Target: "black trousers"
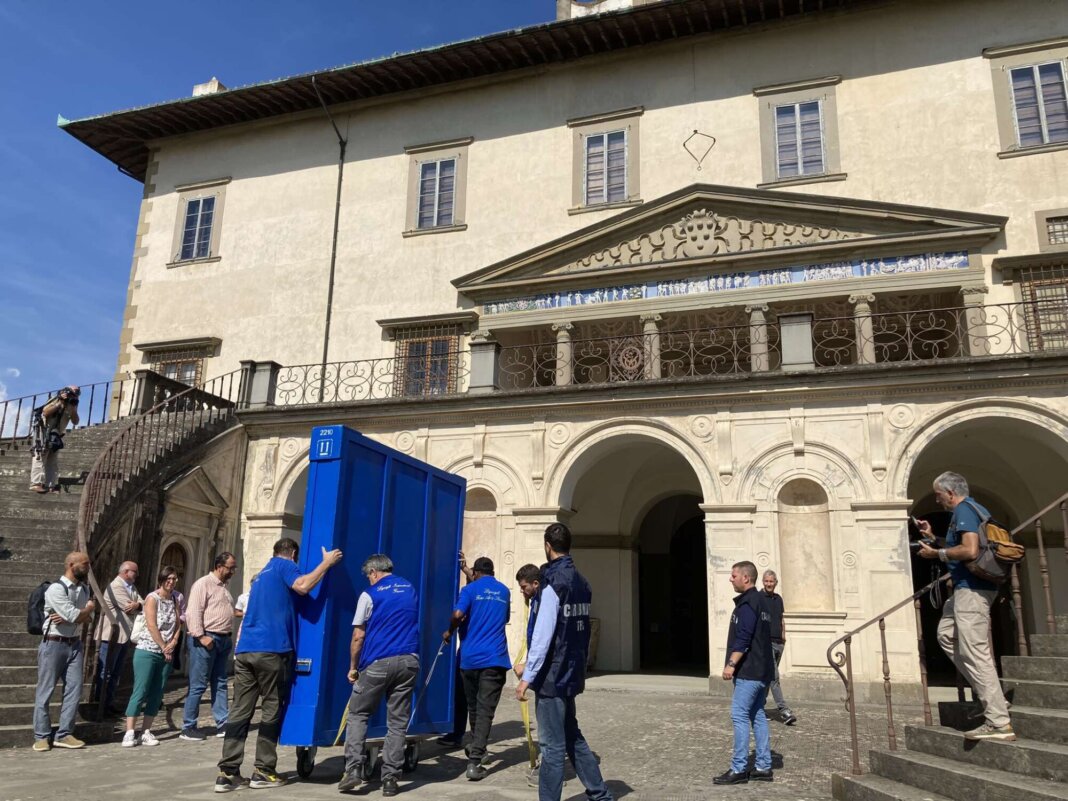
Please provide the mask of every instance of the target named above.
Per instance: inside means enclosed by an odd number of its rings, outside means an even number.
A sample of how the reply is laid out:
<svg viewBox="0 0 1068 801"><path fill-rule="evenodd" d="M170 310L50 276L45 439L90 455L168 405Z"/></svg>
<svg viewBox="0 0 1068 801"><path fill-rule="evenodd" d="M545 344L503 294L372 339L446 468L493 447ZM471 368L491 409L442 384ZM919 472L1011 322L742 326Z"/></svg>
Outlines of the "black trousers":
<svg viewBox="0 0 1068 801"><path fill-rule="evenodd" d="M467 753L470 761L480 761L485 755L489 735L496 709L506 680L507 669L499 667L486 668L462 671L464 686L472 732L472 740Z"/></svg>

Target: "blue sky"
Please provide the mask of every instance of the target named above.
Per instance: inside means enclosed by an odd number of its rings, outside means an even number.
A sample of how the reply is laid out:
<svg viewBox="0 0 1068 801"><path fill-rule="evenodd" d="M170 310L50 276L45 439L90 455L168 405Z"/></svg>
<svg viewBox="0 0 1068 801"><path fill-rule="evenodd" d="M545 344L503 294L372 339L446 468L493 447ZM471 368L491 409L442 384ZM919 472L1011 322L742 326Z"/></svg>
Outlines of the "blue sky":
<svg viewBox="0 0 1068 801"><path fill-rule="evenodd" d="M556 0L312 0L285 3L272 0L189 0L180 4L54 0L3 0L0 11L0 283L0 400L78 383L108 380L113 376L142 186L56 127L57 114L73 119L189 96L193 85L216 76L230 88L552 20Z"/></svg>

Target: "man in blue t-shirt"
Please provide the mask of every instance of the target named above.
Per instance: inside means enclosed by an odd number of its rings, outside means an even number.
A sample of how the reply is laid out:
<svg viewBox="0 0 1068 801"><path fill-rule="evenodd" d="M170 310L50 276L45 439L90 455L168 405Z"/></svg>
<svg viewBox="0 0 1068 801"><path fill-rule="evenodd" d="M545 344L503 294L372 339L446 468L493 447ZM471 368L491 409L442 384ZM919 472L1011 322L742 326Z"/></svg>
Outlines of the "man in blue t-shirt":
<svg viewBox="0 0 1068 801"><path fill-rule="evenodd" d="M946 601L937 631L939 644L972 687L984 708L985 724L964 734L970 740L990 739L1014 741L1016 737L1012 729L1007 705L996 670L989 643L990 611L998 591L997 585L973 575L966 566L979 555L979 528L990 513L969 496L969 487L964 477L954 472L944 472L935 479L933 486L936 501L952 514L944 548L935 549L923 543L918 553L923 558L940 560L948 565L954 589L952 596ZM921 519L917 524L925 539L932 536L930 522Z"/></svg>
<svg viewBox="0 0 1068 801"><path fill-rule="evenodd" d="M411 701L419 671L418 594L411 582L393 574L394 564L386 554L373 554L365 560L361 570L371 586L359 596L353 623L348 680L354 685L348 706L345 752L345 772L338 786L339 791L346 792L358 788L363 782L362 775L367 754L364 749L369 719L385 696L387 711L387 733L382 750L382 796L396 796L399 792L398 781L403 767L407 727L411 710Z"/></svg>
<svg viewBox="0 0 1068 801"><path fill-rule="evenodd" d="M474 781L482 779L488 773L481 763L485 756L490 729L511 662L509 656L505 630L510 617L510 590L494 578L494 563L488 557L478 557L472 567L473 580L461 590L447 630L442 635L446 643L456 629L461 629L460 664L472 732L472 740L467 752L469 762L466 773L468 779Z"/></svg>
<svg viewBox="0 0 1068 801"><path fill-rule="evenodd" d="M234 698L228 721L215 791L228 793L244 784L239 772L249 727L257 703L262 696L261 720L257 738L255 768L248 786L259 789L283 786L287 780L277 775L277 742L280 730L281 713L288 690L296 642L296 620L293 595L306 595L320 582L330 568L342 560L341 550L322 551L322 562L308 574L301 575L296 564L300 546L291 538L282 538L274 544L272 557L260 572L252 586L234 663Z"/></svg>

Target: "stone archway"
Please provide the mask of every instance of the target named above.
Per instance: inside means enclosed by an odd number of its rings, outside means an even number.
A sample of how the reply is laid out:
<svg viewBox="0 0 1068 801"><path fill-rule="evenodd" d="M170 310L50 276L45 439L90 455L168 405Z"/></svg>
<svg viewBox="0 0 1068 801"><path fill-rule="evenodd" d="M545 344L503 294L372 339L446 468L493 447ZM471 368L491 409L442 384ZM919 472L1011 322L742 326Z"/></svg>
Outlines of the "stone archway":
<svg viewBox="0 0 1068 801"><path fill-rule="evenodd" d="M930 521L937 534L942 534L950 516L934 502L932 482L943 471L958 472L968 480L971 495L1000 521L1014 528L1068 490L1068 443L1060 433L1056 421L1030 415L1007 415L979 408L951 417L920 438L908 475L907 494L914 500L913 513ZM1025 530L1020 538L1029 551L1020 571L1024 626L1027 633L1044 630L1044 607L1035 530ZM1008 585L1004 587L993 610L992 623L995 651L1000 656L1016 653L1015 619ZM940 612L925 602L921 611L931 679L951 684L954 679L951 665L938 648L933 634ZM1049 559L1049 572L1055 608L1068 608L1068 572L1062 559ZM1043 518L1044 542L1048 552L1063 546L1063 522L1058 511ZM914 583L918 588L932 579L931 564L912 557Z"/></svg>
<svg viewBox="0 0 1068 801"><path fill-rule="evenodd" d="M557 473L550 485L557 488L560 506L572 511L568 521L574 536L573 553L580 570L587 576L594 590L593 614L601 621L596 667L600 670L641 670L642 637L658 641L664 649L672 649L673 606L689 606L699 623L707 632L706 599L692 598L690 605L673 602L670 569L660 582L641 583L642 569L664 575L663 562L670 564L674 539L693 517L702 520L698 536L698 571L706 566L702 516L699 506L704 497L704 483L687 454L680 452L668 438L622 427L614 432L606 428L568 456L567 469ZM661 604L647 604L647 611L660 611L642 616L641 590L660 593ZM677 509L684 497L692 514L677 520L671 509ZM707 676L707 639L698 671ZM661 669L672 660L653 660L649 667ZM692 547L692 530L683 538ZM702 586L707 590L707 572Z"/></svg>

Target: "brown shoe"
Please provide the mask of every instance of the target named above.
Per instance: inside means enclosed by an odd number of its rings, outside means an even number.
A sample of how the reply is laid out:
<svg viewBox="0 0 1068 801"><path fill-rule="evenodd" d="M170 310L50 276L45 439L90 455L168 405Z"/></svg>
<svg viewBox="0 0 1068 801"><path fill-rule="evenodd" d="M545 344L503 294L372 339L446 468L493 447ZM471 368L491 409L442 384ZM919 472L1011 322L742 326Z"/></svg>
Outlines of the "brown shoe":
<svg viewBox="0 0 1068 801"><path fill-rule="evenodd" d="M85 742L71 735L68 735L63 738L54 739L53 746L58 748L75 749L80 749L85 747Z"/></svg>
<svg viewBox="0 0 1068 801"><path fill-rule="evenodd" d="M47 752L51 749L51 745L48 739L35 739L32 750L36 752Z"/></svg>
<svg viewBox="0 0 1068 801"><path fill-rule="evenodd" d="M30 490L40 494L44 494L48 492L48 489L42 484L35 484L30 486Z"/></svg>

